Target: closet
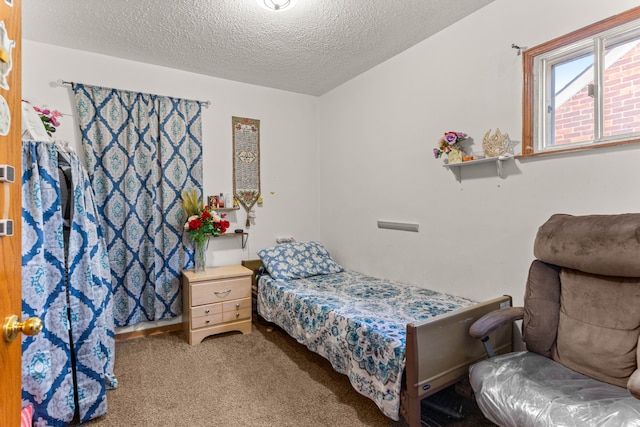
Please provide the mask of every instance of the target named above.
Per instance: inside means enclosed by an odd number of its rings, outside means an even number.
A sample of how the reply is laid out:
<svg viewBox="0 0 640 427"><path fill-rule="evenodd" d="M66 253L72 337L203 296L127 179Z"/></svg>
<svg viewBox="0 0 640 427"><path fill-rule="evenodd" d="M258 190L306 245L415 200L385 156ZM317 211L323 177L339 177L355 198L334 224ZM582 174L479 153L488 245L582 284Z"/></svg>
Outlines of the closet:
<svg viewBox="0 0 640 427"><path fill-rule="evenodd" d="M72 422L85 422L107 412L106 390L117 385L113 373L114 335L109 264L102 229L99 224L92 190L85 172L76 154L48 141L24 140L22 148L23 173L22 186L23 227L22 234L22 276L23 318L37 316L43 320L44 327L40 335L23 337L22 399L31 403L35 407L34 420L41 418L50 426L64 426Z"/></svg>

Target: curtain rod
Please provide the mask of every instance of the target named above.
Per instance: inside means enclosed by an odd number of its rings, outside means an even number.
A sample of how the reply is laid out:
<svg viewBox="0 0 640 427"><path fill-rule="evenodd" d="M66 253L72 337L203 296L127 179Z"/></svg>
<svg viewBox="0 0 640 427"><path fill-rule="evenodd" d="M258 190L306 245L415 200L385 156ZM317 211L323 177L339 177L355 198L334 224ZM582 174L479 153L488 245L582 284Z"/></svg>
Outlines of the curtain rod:
<svg viewBox="0 0 640 427"><path fill-rule="evenodd" d="M64 85L73 86L74 84L74 82L69 81L65 81L61 79L60 79L56 81L58 85ZM210 104L211 106L211 101L208 100L206 101L195 100L195 101L200 103L204 108L209 108Z"/></svg>

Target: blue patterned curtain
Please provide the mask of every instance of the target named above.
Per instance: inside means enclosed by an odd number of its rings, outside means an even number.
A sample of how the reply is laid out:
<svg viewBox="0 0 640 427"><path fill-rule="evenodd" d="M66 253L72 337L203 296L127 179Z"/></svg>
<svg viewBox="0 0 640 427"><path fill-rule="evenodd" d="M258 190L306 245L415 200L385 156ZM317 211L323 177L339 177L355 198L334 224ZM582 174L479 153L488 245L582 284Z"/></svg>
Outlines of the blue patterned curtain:
<svg viewBox="0 0 640 427"><path fill-rule="evenodd" d="M181 313L180 272L192 262L192 253L185 254L183 242L183 224L186 219L181 204L181 191L190 187L202 192L202 151L201 106L199 102L74 83L74 91L87 166L95 193L99 212L105 224L114 293L114 313L116 326L132 325L142 321L151 321L175 317Z"/></svg>
<svg viewBox="0 0 640 427"><path fill-rule="evenodd" d="M105 240L96 217L96 208L89 182L77 156L73 154L66 155L71 173L72 217L66 246L61 207L58 153L55 146L48 142L23 141L22 210L22 266L23 318L37 316L43 320L43 332L33 337L23 336L22 379L22 397L35 405L34 419L42 418L48 426L63 426L72 420L77 409L80 421L86 421L106 413L106 389L114 387L116 382L113 374L114 352L114 331L111 298L111 285Z"/></svg>

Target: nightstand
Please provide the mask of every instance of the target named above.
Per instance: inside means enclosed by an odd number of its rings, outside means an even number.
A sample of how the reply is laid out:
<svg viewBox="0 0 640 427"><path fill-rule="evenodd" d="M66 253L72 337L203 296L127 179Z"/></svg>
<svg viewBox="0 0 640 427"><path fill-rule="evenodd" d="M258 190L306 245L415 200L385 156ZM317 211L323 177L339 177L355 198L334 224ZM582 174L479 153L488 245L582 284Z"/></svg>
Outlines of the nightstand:
<svg viewBox="0 0 640 427"><path fill-rule="evenodd" d="M207 268L205 273L195 273L190 270L182 270L183 322L183 327L190 345L199 344L205 337L224 332L239 331L245 334L251 333L252 323L251 282L252 271L240 265L229 265L220 267Z"/></svg>

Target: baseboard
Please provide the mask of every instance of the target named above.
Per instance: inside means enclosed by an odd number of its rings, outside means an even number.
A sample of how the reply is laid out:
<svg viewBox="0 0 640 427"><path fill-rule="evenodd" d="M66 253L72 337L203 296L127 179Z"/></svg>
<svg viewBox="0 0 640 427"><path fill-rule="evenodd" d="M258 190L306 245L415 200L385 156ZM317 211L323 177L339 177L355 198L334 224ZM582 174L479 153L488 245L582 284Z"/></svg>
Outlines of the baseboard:
<svg viewBox="0 0 640 427"><path fill-rule="evenodd" d="M178 323L169 325L138 330L124 333L116 334L115 337L115 341L119 342L148 336L178 331L182 330L182 323Z"/></svg>

